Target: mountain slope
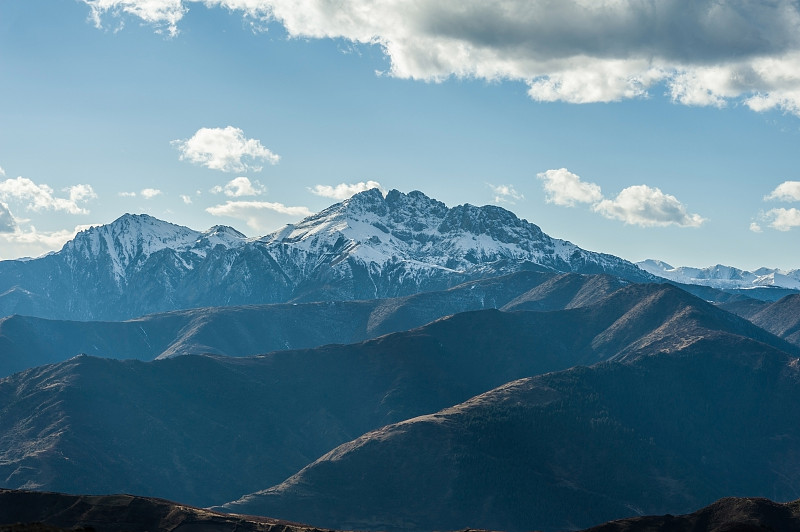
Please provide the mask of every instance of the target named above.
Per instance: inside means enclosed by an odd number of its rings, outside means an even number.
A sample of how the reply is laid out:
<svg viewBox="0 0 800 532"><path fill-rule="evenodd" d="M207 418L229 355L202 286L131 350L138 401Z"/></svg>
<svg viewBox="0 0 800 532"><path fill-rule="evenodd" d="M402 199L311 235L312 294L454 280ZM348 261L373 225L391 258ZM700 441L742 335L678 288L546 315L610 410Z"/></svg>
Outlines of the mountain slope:
<svg viewBox="0 0 800 532"><path fill-rule="evenodd" d="M144 216L125 215L109 225L88 229L66 244L62 250L38 259L0 262L0 315L21 314L58 319L101 320L125 319L156 312L208 306L383 298L409 295L423 291L442 290L464 282L530 269L545 269L556 272L604 273L635 281L648 281L654 278L631 263L610 255L590 252L544 234L540 228L499 207L463 205L451 208L416 191L406 194L391 190L385 197L376 188L354 196L300 222L253 241L230 228L218 226L202 233Z"/></svg>
<svg viewBox="0 0 800 532"><path fill-rule="evenodd" d="M583 532L643 532L647 531L676 532L690 532L702 530L706 532L744 532L768 530L800 530L800 501L780 504L764 498L740 498L728 497L687 515L672 515L637 517L614 521L588 529Z"/></svg>
<svg viewBox="0 0 800 532"><path fill-rule="evenodd" d="M690 342L675 352L637 358L629 363L607 363L515 381L440 412L381 428L334 449L281 484L224 505L225 511L262 513L317 525L345 529L420 530L453 530L466 527L496 530L557 530L584 527L633 514L686 512L724 496L748 494L784 500L800 497L800 459L795 451L800 443L800 371L797 359L751 340L723 333Z"/></svg>
<svg viewBox="0 0 800 532"><path fill-rule="evenodd" d="M739 307L732 308L731 311L742 315L758 326L795 345L800 346L800 294L787 296L773 303L743 308Z"/></svg>
<svg viewBox="0 0 800 532"><path fill-rule="evenodd" d="M111 358L134 358L144 360L187 354L214 354L230 356L247 356L279 350L315 347L332 343L354 343L385 334L418 327L447 315L486 308L518 308L520 293L526 302L535 296L538 309L555 309L598 301L626 283L615 278L545 272L523 271L499 277L475 281L442 291L424 292L405 297L370 300L207 308L151 315L123 322L84 322L49 320L24 316L13 316L0 319L0 377L43 364L63 361L80 353Z"/></svg>
<svg viewBox="0 0 800 532"><path fill-rule="evenodd" d="M42 523L64 530L100 530L104 532L130 532L164 530L200 530L207 532L317 532L310 527L266 518L227 515L158 499L125 495L81 495L0 489L0 525L20 524L15 528L10 526L11 532L16 530L32 532L33 527L26 528L23 523Z"/></svg>
<svg viewBox="0 0 800 532"><path fill-rule="evenodd" d="M86 493L130 492L169 498L203 506L230 500L281 481L334 447L384 425L437 411L515 379L609 359L630 360L638 357L679 350L692 342L722 334L738 338L750 335L760 342L789 350L794 347L747 322L669 285L628 285L593 306L550 312L508 312L485 310L458 314L410 331L395 333L355 345L336 345L243 358L184 356L150 362L105 360L87 356L19 373L0 381L0 482L7 487Z"/></svg>
<svg viewBox="0 0 800 532"><path fill-rule="evenodd" d="M195 530L199 528L207 532L320 532L319 528L262 517L223 514L160 499L123 495L94 496L0 489L0 529L4 532L65 532L79 530L91 530L141 532L156 530ZM722 532L758 530L800 530L800 501L781 504L762 498L738 498L728 497L690 514L637 517L614 521L593 527L583 532L641 532L658 530L664 532Z"/></svg>

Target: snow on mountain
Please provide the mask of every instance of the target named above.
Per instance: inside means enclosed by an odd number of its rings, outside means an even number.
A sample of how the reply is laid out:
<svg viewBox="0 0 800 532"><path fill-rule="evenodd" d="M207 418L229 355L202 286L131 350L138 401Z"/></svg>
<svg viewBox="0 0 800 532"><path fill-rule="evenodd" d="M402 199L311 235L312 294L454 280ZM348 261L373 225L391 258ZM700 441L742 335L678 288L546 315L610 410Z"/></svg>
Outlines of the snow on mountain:
<svg viewBox="0 0 800 532"><path fill-rule="evenodd" d="M215 226L205 232L201 232L160 220L145 214L136 215L125 214L110 224L92 227L81 232L71 241L67 242L58 254L65 257L75 268L88 261L108 260L110 264L112 274L118 284L124 283L129 273L129 269L144 264L151 255L163 250L171 250L181 257L184 267L191 269L195 261L185 255L191 253L201 258L205 257L208 251L217 245L222 245L228 249L243 244L247 238L233 228L222 226Z"/></svg>
<svg viewBox="0 0 800 532"><path fill-rule="evenodd" d="M110 224L86 229L55 254L25 262L0 261L0 316L15 313L70 319L121 319L150 313L191 307L305 301L366 299L407 295L423 291L444 289L466 281L529 269L543 269L556 272L605 273L635 281L650 281L654 278L631 263L613 256L584 250L567 241L551 238L534 225L499 207L463 205L451 208L417 191L406 194L394 190L385 195L373 188L262 238L249 239L230 227L216 226L203 233L144 215L125 215ZM14 300L1 295L14 288Z"/></svg>
<svg viewBox="0 0 800 532"><path fill-rule="evenodd" d="M394 189L385 196L376 188L354 196L298 223L264 237L261 241L266 245L287 244L310 253L334 247L339 250L340 259L350 258L369 265L383 265L401 260L411 268L433 268L463 273L504 261L513 263L528 262L551 268L555 271L574 271L591 266L598 272L623 269L627 275L643 279L647 276L618 257L585 251L569 242L551 238L534 225L497 206L476 207L471 205L463 205L451 208L417 191L404 194Z"/></svg>
<svg viewBox="0 0 800 532"><path fill-rule="evenodd" d="M682 267L674 267L662 261L651 259L636 263L640 268L654 275L676 282L687 284L703 285L719 289L742 289L764 287L778 287L799 290L800 286L800 270L789 270L771 269L763 267L753 271L742 270L734 267L717 264L706 268Z"/></svg>

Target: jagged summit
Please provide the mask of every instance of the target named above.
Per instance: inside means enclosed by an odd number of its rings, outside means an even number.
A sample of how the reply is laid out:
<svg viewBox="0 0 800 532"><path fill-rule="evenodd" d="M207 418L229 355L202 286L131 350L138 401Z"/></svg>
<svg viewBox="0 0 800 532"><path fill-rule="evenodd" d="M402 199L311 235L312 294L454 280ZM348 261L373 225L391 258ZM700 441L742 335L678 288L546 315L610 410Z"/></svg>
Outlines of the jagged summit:
<svg viewBox="0 0 800 532"><path fill-rule="evenodd" d="M404 193L393 189L384 196L377 188L356 195L294 225L286 227L261 240L267 244L291 244L310 252L334 246L342 259L352 257L365 263L379 266L404 260L408 266L437 267L461 273L505 262L512 264L533 263L558 271L610 272L624 268L626 277L638 280L650 280L647 275L620 258L585 251L569 242L549 237L537 226L500 207L489 205L481 207L465 204L451 208L419 191Z"/></svg>
<svg viewBox="0 0 800 532"><path fill-rule="evenodd" d="M451 208L419 191L406 192L372 189L355 195L297 223L260 238L249 239L231 227L214 226L204 233L144 215L126 214L110 224L84 230L56 254L12 266L0 262L0 316L15 313L54 318L89 319L116 319L190 307L306 301L367 299L408 295L422 291L446 289L462 282L530 269L584 273L604 273L634 281L650 281L654 278L631 263L614 256L584 250L569 242L549 237L539 227L500 207L463 205ZM13 288L24 289L29 297L12 299L1 295ZM46 309L39 300L49 301Z"/></svg>

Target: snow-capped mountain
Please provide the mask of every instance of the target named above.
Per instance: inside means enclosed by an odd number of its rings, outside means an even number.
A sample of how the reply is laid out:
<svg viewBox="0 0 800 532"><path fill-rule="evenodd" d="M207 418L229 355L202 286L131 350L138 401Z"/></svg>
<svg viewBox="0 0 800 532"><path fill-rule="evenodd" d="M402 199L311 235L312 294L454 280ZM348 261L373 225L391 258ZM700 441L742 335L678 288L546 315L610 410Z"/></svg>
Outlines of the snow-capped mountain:
<svg viewBox="0 0 800 532"><path fill-rule="evenodd" d="M771 269L762 267L753 271L749 271L719 264L705 268L683 267L674 267L662 261L651 259L636 263L640 268L654 275L676 282L687 284L702 285L720 289L741 289L765 287L776 287L800 290L800 270L789 270Z"/></svg>
<svg viewBox="0 0 800 532"><path fill-rule="evenodd" d="M465 281L534 268L563 272L606 273L634 281L648 281L654 279L635 265L614 256L586 251L570 243L544 234L538 227L497 206L475 207L467 204L451 208L416 191L406 194L393 190L385 196L375 188L356 195L306 219L258 239L249 239L230 227L216 226L203 233L143 215L125 215L112 223L83 231L56 253L32 261L0 261L0 315L16 313L56 318L87 319L120 319L156 312L190 307L298 301L362 299L406 295L422 291L446 288Z"/></svg>
<svg viewBox="0 0 800 532"><path fill-rule="evenodd" d="M208 251L221 244L226 250L245 244L246 236L227 226L215 226L204 232L195 231L188 228L159 220L146 214L138 215L125 214L111 224L94 227L83 231L65 245L59 254L68 259L72 268L76 270L91 262L100 263L104 274L110 264L110 271L117 283L121 285L156 253L169 250L188 270L207 256Z"/></svg>

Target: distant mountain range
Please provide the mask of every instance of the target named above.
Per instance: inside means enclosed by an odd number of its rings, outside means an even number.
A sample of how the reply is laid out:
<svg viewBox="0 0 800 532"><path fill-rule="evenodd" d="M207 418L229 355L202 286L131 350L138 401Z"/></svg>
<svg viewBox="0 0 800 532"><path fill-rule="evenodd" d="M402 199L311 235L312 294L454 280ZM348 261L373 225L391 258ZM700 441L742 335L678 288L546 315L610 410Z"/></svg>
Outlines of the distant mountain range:
<svg viewBox="0 0 800 532"><path fill-rule="evenodd" d="M718 265L704 268L684 267L674 267L662 261L651 259L635 263L640 268L656 276L680 283L708 286L719 289L745 289L768 288L782 288L794 290L800 290L800 269L788 270L772 269L763 267L753 271L742 270L731 266Z"/></svg>
<svg viewBox="0 0 800 532"><path fill-rule="evenodd" d="M60 251L37 259L0 262L0 316L16 314L59 319L84 320L117 320L173 310L212 306L385 298L445 289L461 283L529 269L595 274L604 273L643 283L655 279L631 263L610 255L586 251L568 242L545 235L540 228L499 207L463 205L451 208L416 191L406 194L393 190L385 196L374 188L354 196L300 222L258 239L248 239L230 227L216 226L202 233L143 215L125 215L109 225L90 228L79 234Z"/></svg>

